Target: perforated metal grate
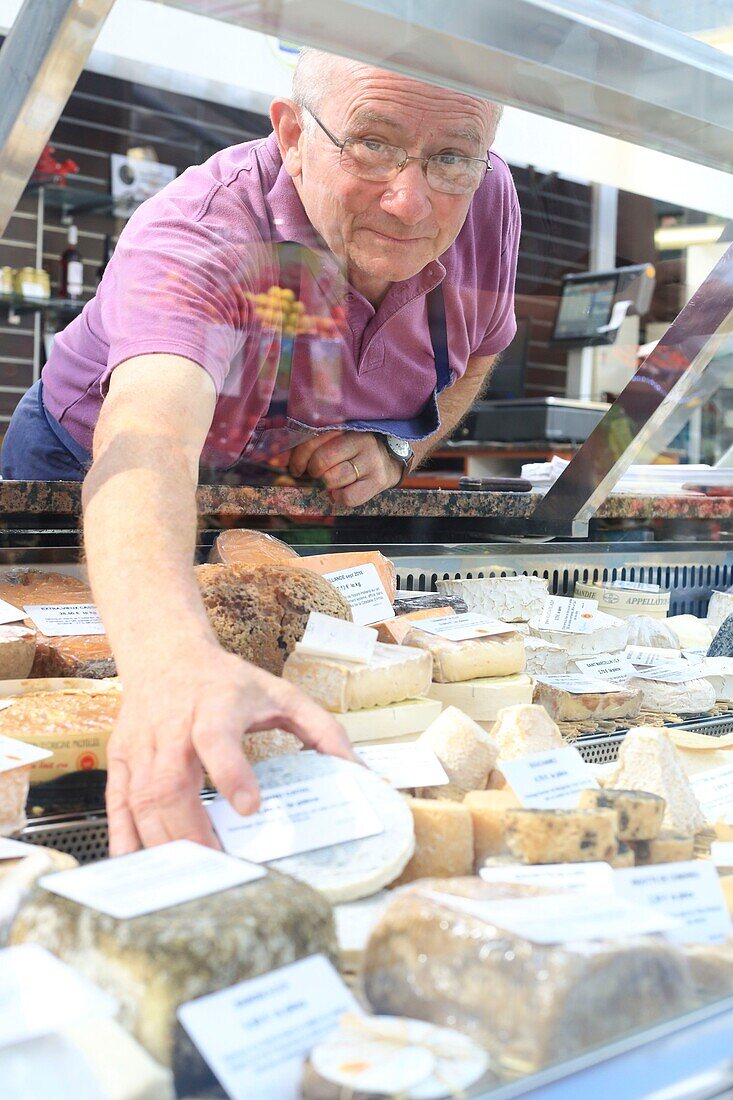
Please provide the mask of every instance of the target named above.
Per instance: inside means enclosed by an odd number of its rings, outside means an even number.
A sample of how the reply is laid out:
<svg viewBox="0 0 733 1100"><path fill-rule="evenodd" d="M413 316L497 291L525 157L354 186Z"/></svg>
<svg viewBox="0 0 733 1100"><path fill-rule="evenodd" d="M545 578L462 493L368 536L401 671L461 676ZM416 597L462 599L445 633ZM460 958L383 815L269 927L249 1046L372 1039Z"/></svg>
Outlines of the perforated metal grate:
<svg viewBox="0 0 733 1100"><path fill-rule="evenodd" d="M108 832L106 815L94 815L93 817L62 820L55 819L43 820L29 824L19 839L31 843L51 847L71 854L82 864L98 861L108 856Z"/></svg>

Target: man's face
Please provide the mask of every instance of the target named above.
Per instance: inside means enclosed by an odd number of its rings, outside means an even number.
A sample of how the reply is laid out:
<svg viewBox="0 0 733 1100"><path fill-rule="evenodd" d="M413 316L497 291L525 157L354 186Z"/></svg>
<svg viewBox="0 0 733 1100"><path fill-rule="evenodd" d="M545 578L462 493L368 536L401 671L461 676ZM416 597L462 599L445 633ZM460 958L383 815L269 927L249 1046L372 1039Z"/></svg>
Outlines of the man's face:
<svg viewBox="0 0 733 1100"><path fill-rule="evenodd" d="M340 151L319 127L311 132L301 132L298 143L297 171L292 175L310 222L332 251L346 265L349 282L374 303L380 301L391 283L409 279L449 248L463 226L473 195L444 194L430 188L421 163L411 160L395 179L386 183L361 180L340 167ZM345 61L335 64L328 92L317 111L319 119L340 142L347 137L377 140L404 148L409 155L423 157L444 152L484 158L491 140L491 112L486 102L354 62Z"/></svg>

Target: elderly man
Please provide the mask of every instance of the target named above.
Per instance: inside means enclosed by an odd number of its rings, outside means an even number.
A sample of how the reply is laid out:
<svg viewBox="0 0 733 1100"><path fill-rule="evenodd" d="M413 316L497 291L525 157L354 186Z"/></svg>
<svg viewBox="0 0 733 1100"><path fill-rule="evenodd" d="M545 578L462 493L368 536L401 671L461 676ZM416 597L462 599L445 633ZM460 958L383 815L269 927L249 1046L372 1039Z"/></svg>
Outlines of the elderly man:
<svg viewBox="0 0 733 1100"><path fill-rule="evenodd" d="M295 688L221 650L211 632L191 569L196 531L195 491L200 460L222 467L243 457L260 462L284 455L292 474L321 478L339 503L354 507L393 485L455 426L481 390L494 358L514 335L513 291L519 231L517 196L506 164L490 150L500 111L492 103L309 49L300 56L291 100L271 104L272 136L222 151L177 179L131 217L95 298L57 340L41 381L21 402L3 444L3 473L7 478L84 478L85 537L91 582L125 686L122 714L110 744L107 801L113 854L182 837L216 843L198 799L203 767L239 813L255 810L259 792L239 747L243 732L281 726L320 751L350 755L341 726ZM295 343L281 339L283 311L273 299L272 286L302 314ZM283 350L290 385L283 400Z"/></svg>

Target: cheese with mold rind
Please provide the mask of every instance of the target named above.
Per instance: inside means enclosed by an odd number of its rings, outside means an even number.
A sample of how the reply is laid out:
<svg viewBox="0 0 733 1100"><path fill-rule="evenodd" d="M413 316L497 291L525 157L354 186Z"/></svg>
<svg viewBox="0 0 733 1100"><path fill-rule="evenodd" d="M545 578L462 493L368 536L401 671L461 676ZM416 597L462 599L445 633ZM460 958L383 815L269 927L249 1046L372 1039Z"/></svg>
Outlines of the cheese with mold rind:
<svg viewBox="0 0 733 1100"><path fill-rule="evenodd" d="M532 704L523 704L504 708L499 712L492 734L499 748L499 760L515 760L530 754L550 751L567 746L559 729L544 707Z"/></svg>
<svg viewBox="0 0 733 1100"><path fill-rule="evenodd" d="M453 784L465 792L485 789L489 775L496 763L498 756L497 742L473 720L457 708L448 706L420 737L418 742L434 752Z"/></svg>
<svg viewBox="0 0 733 1100"><path fill-rule="evenodd" d="M609 861L617 855L618 814L612 809L585 809L571 810L522 808L508 809L506 816L506 839L509 850L517 859L529 864L550 864L568 862Z"/></svg>
<svg viewBox="0 0 733 1100"><path fill-rule="evenodd" d="M528 674L534 676L548 676L563 675L569 672L572 660L567 651L557 644L546 641L530 634L524 641L525 649L525 669Z"/></svg>
<svg viewBox="0 0 733 1100"><path fill-rule="evenodd" d="M648 791L665 799L666 805L663 823L664 829L672 829L679 833L693 835L704 830L706 826L705 819L681 760L667 732L660 727L647 727L630 728L621 744L615 769L608 783L611 788Z"/></svg>
<svg viewBox="0 0 733 1100"><path fill-rule="evenodd" d="M729 592L713 591L708 605L706 622L714 636L728 616L733 615L733 592Z"/></svg>
<svg viewBox="0 0 733 1100"><path fill-rule="evenodd" d="M627 687L641 692L642 698L641 709L654 713L667 714L704 714L713 709L716 701L716 692L714 686L706 679L700 678L679 683L668 683L644 678L634 677L627 681Z"/></svg>
<svg viewBox="0 0 733 1100"><path fill-rule="evenodd" d="M328 658L315 657L299 652L298 647L286 660L282 677L296 684L328 711L339 712L384 706L427 695L431 683L432 659L430 653L416 648L376 643L373 658L364 664Z"/></svg>
<svg viewBox="0 0 733 1100"><path fill-rule="evenodd" d="M470 612L481 614L491 619L499 619L506 622L527 622L535 616L540 615L548 596L548 582L538 577L521 575L513 577L448 580L437 580L437 587L439 592L464 598Z"/></svg>
<svg viewBox="0 0 733 1100"><path fill-rule="evenodd" d="M617 718L632 718L639 714L642 706L642 692L638 688L618 687L608 692L589 692L582 694L573 693L559 687L538 681L534 688L533 702L544 707L555 721L580 721L588 719Z"/></svg>
<svg viewBox="0 0 733 1100"><path fill-rule="evenodd" d="M579 808L614 808L618 814L618 839L624 842L653 839L660 833L666 804L662 797L645 791L605 788L601 790L587 789L580 792Z"/></svg>
<svg viewBox="0 0 733 1100"><path fill-rule="evenodd" d="M525 663L523 638L516 632L462 641L450 640L413 627L404 639L404 645L417 647L431 654L433 661L433 681L441 683L461 682L484 677L500 677L522 672Z"/></svg>
<svg viewBox="0 0 733 1100"><path fill-rule="evenodd" d="M678 640L681 649L707 649L712 641L713 632L707 621L690 614L670 617L665 620L667 626L671 629Z"/></svg>
<svg viewBox="0 0 733 1100"><path fill-rule="evenodd" d="M598 654L618 652L627 646L628 630L626 622L602 612L597 612L593 620L592 629L584 633L575 633L559 631L540 627L538 617L530 621L530 628L532 635L561 647L572 657L588 657Z"/></svg>
<svg viewBox="0 0 733 1100"><path fill-rule="evenodd" d="M635 853L636 865L642 866L653 864L688 861L694 858L694 836L669 829L663 829L654 839L633 841L629 842Z"/></svg>

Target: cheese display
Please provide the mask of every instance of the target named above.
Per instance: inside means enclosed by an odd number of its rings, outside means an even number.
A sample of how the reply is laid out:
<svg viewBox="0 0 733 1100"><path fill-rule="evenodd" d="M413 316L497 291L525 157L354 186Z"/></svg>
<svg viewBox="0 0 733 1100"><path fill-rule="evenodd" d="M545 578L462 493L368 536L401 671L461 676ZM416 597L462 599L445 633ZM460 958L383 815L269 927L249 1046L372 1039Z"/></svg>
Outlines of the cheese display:
<svg viewBox="0 0 733 1100"><path fill-rule="evenodd" d="M535 686L533 694L533 702L544 707L555 721L565 721L610 718L635 718L642 708L643 692L635 686L630 686L632 681L625 687L620 687L607 692L595 692L591 690L582 694L570 692L564 688L538 681Z"/></svg>
<svg viewBox="0 0 733 1100"><path fill-rule="evenodd" d="M262 792L288 784L323 778L336 787L343 778L355 779L362 794L382 825L382 831L378 834L269 861L268 866L314 887L332 903L351 901L374 894L391 883L403 872L415 849L415 832L412 815L406 798L365 767L342 759L313 752L305 752L294 756L275 757L255 766L255 774Z"/></svg>
<svg viewBox="0 0 733 1100"><path fill-rule="evenodd" d="M447 707L420 737L418 742L428 748L437 756L452 784L464 792L484 789L498 758L498 747L496 741L473 720L455 707Z"/></svg>
<svg viewBox="0 0 733 1100"><path fill-rule="evenodd" d="M527 622L541 613L548 596L548 582L538 577L522 575L511 577L453 580L438 580L436 586L439 592L464 598L469 611L506 622Z"/></svg>
<svg viewBox="0 0 733 1100"><path fill-rule="evenodd" d="M522 808L507 809L506 818L506 843L511 854L521 862L529 864L550 864L566 862L609 861L617 855L618 816L613 809L585 809L571 810Z"/></svg>
<svg viewBox="0 0 733 1100"><path fill-rule="evenodd" d="M252 567L231 565L202 565L194 569L202 598L214 632L223 648L276 675L281 674L287 657L304 634L309 615L313 610L350 622L351 612L347 601L329 582L315 574L279 566Z"/></svg>
<svg viewBox="0 0 733 1100"><path fill-rule="evenodd" d="M706 622L713 635L715 635L726 619L733 614L733 592L729 591L724 592L720 591L713 591L708 605Z"/></svg>
<svg viewBox="0 0 733 1100"><path fill-rule="evenodd" d="M712 641L714 632L705 620L700 619L693 615L686 614L667 618L665 623L672 631L678 640L680 649L707 649Z"/></svg>
<svg viewBox="0 0 733 1100"><path fill-rule="evenodd" d="M596 654L607 654L623 650L627 646L628 630L626 622L602 612L597 612L593 619L587 632L575 633L541 627L539 618L530 619L530 631L533 636L557 645L566 651L570 657L581 658L590 657Z"/></svg>
<svg viewBox="0 0 733 1100"><path fill-rule="evenodd" d="M336 962L337 947L331 907L321 895L303 883L267 872L263 878L154 912L121 921L37 886L19 910L11 931L10 944L29 942L41 944L120 1001L119 1021L164 1066L173 1067L176 1078L184 1080L191 1091L212 1084L211 1073L175 1019L180 1004L282 966L319 951Z"/></svg>
<svg viewBox="0 0 733 1100"><path fill-rule="evenodd" d="M680 648L678 637L667 624L666 620L656 618L646 615L632 615L626 619L628 630L628 645L649 648L676 650Z"/></svg>
<svg viewBox="0 0 733 1100"><path fill-rule="evenodd" d="M522 637L516 632L462 641L453 641L413 627L404 639L404 645L417 647L431 654L433 661L433 681L440 683L451 683L490 677L502 677L522 672L524 665L524 649Z"/></svg>
<svg viewBox="0 0 733 1100"><path fill-rule="evenodd" d="M385 706L427 695L431 684L432 658L429 652L414 648L377 643L373 655L366 664L312 656L295 650L286 659L282 674L284 679L296 684L328 711L340 712Z"/></svg>
<svg viewBox="0 0 733 1100"><path fill-rule="evenodd" d="M678 754L666 730L656 727L637 727L629 730L621 744L615 769L609 783L611 788L648 791L663 798L666 804L663 822L664 827L688 835L693 835L705 829L706 822Z"/></svg>
<svg viewBox="0 0 733 1100"><path fill-rule="evenodd" d="M566 650L557 644L545 641L532 635L524 637L525 657L525 671L532 676L549 676L564 675L569 671L572 659Z"/></svg>
<svg viewBox="0 0 733 1100"><path fill-rule="evenodd" d="M77 860L69 854L38 845L30 847L28 854L15 858L0 859L0 948L7 946L11 928L20 907L30 893L39 878L60 870L68 870L77 866Z"/></svg>
<svg viewBox="0 0 733 1100"><path fill-rule="evenodd" d="M517 798L511 790L487 790L467 793L462 804L469 812L473 821L474 867L477 872L484 865L486 860L507 853L508 849L506 838L507 820L507 811L519 805Z"/></svg>
<svg viewBox="0 0 733 1100"><path fill-rule="evenodd" d="M464 599L447 595L442 593L422 592L416 594L407 590L399 589L393 602L393 608L397 616L413 612L418 610L448 607L457 614L467 612L468 608Z"/></svg>
<svg viewBox="0 0 733 1100"><path fill-rule="evenodd" d="M504 708L498 712L496 723L490 732L498 746L500 760L515 760L527 755L563 748L566 744L557 726L544 707L533 704L521 704Z"/></svg>
<svg viewBox="0 0 733 1100"><path fill-rule="evenodd" d="M616 811L618 815L618 839L625 842L654 839L661 831L666 804L664 799L652 793L641 791L606 788L601 790L589 789L580 791L579 808L590 809L608 808Z"/></svg>
<svg viewBox="0 0 733 1100"><path fill-rule="evenodd" d="M511 676L477 679L465 682L445 683L433 682L428 692L429 697L440 701L444 707L455 706L479 723L493 722L504 707L532 702L533 682L531 678L523 673Z"/></svg>
<svg viewBox="0 0 733 1100"><path fill-rule="evenodd" d="M30 675L34 677L76 677L103 678L115 675L115 664L106 635L91 635L48 637L37 631L35 653ZM91 591L85 583L75 577L53 572L44 572L32 569L13 569L0 574L0 598L21 609L27 605L58 604L88 604L94 602ZM32 621L26 620L26 627L32 627Z"/></svg>
<svg viewBox="0 0 733 1100"><path fill-rule="evenodd" d="M437 1024L455 1026L488 1049L496 1069L514 1074L530 1072L566 1059L637 1028L645 1028L687 1010L694 1002L688 967L679 948L655 936L630 936L620 941L537 944L491 918L461 909L461 902L480 903L535 896L541 891L513 884L483 882L479 879L425 880L396 894L374 929L364 959L364 990L373 1011L421 1018Z"/></svg>
<svg viewBox="0 0 733 1100"><path fill-rule="evenodd" d="M36 631L20 624L0 625L0 680L15 679L23 679L30 675L35 658L36 644Z"/></svg>
<svg viewBox="0 0 733 1100"><path fill-rule="evenodd" d="M409 797L408 802L413 819L415 834L415 851L400 875L391 885L396 887L425 877L447 878L472 874L474 861L473 816L462 803Z"/></svg>
<svg viewBox="0 0 733 1100"><path fill-rule="evenodd" d="M653 864L685 861L693 859L694 851L694 839L692 835L676 832L672 829L663 829L654 839L629 842L634 851L636 864L640 866Z"/></svg>
<svg viewBox="0 0 733 1100"><path fill-rule="evenodd" d="M712 710L716 701L716 690L708 680L700 678L678 683L667 683L660 680L633 677L627 681L627 688L639 692L642 697L641 709L653 713L686 715L693 714L706 714Z"/></svg>
<svg viewBox="0 0 733 1100"><path fill-rule="evenodd" d="M436 700L425 698L410 699L387 706L372 707L364 709L345 712L337 712L333 715L341 724L350 740L355 744L368 743L380 744L415 740L441 713L441 704Z"/></svg>
<svg viewBox="0 0 733 1100"><path fill-rule="evenodd" d="M391 644L402 644L408 634L412 628L412 624L423 620L454 616L456 611L449 607L444 606L440 607L419 609L382 622L373 624L373 628L377 630L379 642Z"/></svg>
<svg viewBox="0 0 733 1100"><path fill-rule="evenodd" d="M261 565L294 565L301 559L292 547L272 535L262 531L243 529L230 529L220 533L214 541L209 557L209 562L215 564L256 566Z"/></svg>

